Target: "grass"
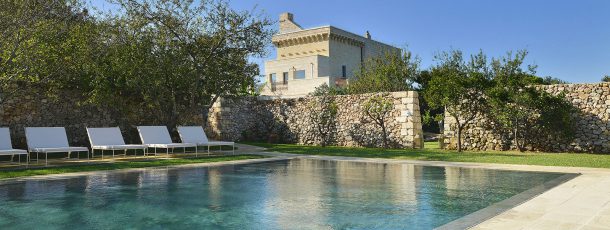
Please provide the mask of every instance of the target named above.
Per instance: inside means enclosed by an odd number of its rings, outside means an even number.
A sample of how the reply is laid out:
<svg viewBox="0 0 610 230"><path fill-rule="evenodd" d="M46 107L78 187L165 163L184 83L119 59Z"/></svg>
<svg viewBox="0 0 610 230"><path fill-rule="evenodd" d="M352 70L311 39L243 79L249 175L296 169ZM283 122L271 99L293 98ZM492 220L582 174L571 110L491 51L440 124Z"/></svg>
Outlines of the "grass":
<svg viewBox="0 0 610 230"><path fill-rule="evenodd" d="M269 151L288 153L316 155L341 156L397 159L414 160L437 161L460 162L495 163L506 164L535 165L550 166L586 167L599 168L610 168L610 155L598 154L570 153L548 153L507 151L503 152L499 151L486 151L482 152L468 151L460 153L453 151L440 149L437 142L425 142L425 149L387 149L373 148L343 147L329 146L331 147L310 146L291 144L247 143L249 144L268 148Z"/></svg>
<svg viewBox="0 0 610 230"><path fill-rule="evenodd" d="M264 156L254 155L235 155L233 156L214 156L210 157L188 158L165 159L138 161L121 161L109 163L105 163L85 165L62 166L45 168L27 169L0 171L0 179L4 179L40 175L45 175L65 173L82 172L123 169L132 168L138 168L157 167L179 165L198 163L204 163L228 161L264 158Z"/></svg>

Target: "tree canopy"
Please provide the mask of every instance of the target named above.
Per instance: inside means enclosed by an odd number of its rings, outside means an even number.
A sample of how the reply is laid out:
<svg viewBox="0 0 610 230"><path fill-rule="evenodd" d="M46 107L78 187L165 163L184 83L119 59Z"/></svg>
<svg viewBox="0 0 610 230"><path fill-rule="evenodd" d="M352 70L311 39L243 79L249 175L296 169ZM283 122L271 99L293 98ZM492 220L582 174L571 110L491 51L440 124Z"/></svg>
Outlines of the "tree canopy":
<svg viewBox="0 0 610 230"><path fill-rule="evenodd" d="M492 61L493 85L488 91L487 95L490 99L490 110L487 114L497 125L499 130L505 134L510 134L513 140L513 145L522 152L530 139L542 139L546 136L552 136L558 138L571 137L571 116L573 109L571 105L563 99L563 95L554 96L536 88L535 84L540 82L539 78L535 77L535 66L527 66L527 70L522 68L527 51L520 51L513 55L510 51L506 56Z"/></svg>
<svg viewBox="0 0 610 230"><path fill-rule="evenodd" d="M418 73L419 61L412 53L406 50L401 50L401 52L387 52L377 57L370 58L363 63L359 70L354 73L354 78L350 80L347 91L351 94L369 93L376 92L384 92L407 91L413 89L413 84Z"/></svg>
<svg viewBox="0 0 610 230"><path fill-rule="evenodd" d="M536 85L546 81L552 84L553 78L542 78L535 76L536 66L524 66L524 60L528 51L510 52L505 56L490 59L481 52L471 56L468 61L464 60L462 52L458 51L444 52L438 57L439 63L431 69L431 77L424 91L424 97L431 108L444 108L448 115L452 117L455 122L455 127L458 151L462 150L462 144L463 130L477 119L487 119L493 127L488 127L512 140L512 144L520 150L524 150L526 145L531 144L530 140L536 139L540 140L548 138L567 138L571 136L571 116L573 109L572 105L563 99L563 95L551 95L537 88Z"/></svg>
<svg viewBox="0 0 610 230"><path fill-rule="evenodd" d="M20 84L38 84L43 83L47 85L61 86L63 81L83 75L83 70L79 62L82 58L81 54L86 53L86 48L83 44L89 40L88 34L92 27L92 20L87 11L81 9L82 4L76 1L64 0L50 1L46 0L0 1L0 94L0 105L17 94Z"/></svg>
<svg viewBox="0 0 610 230"><path fill-rule="evenodd" d="M19 82L40 83L50 92L68 89L81 93L87 103L110 105L126 115L141 114L142 109L149 111L149 121L162 123L173 126L185 118L206 114L206 109L220 97L229 97L249 94L259 73L258 66L249 58L263 55L273 33L269 28L272 23L268 18L255 11L239 11L232 9L226 1L218 0L107 0L119 9L105 14L100 13L90 14L84 2L76 0L34 0L0 2L0 31L4 37L0 42L0 87L4 98L9 87Z"/></svg>
<svg viewBox="0 0 610 230"><path fill-rule="evenodd" d="M438 64L431 71L431 77L424 92L424 97L428 104L432 108L443 108L457 122L457 145L458 151L462 151L462 133L463 129L477 118L484 111L487 104L485 94L485 90L489 87L491 78L489 69L487 63L487 58L482 52L471 56L469 60L465 60L462 51L453 50L455 51L441 53L437 57Z"/></svg>

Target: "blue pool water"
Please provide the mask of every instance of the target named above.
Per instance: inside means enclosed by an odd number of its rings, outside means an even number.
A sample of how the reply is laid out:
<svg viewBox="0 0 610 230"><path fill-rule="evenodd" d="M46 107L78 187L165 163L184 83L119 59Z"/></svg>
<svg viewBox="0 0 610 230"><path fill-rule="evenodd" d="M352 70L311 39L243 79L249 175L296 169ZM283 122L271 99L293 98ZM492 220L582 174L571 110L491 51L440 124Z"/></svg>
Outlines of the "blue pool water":
<svg viewBox="0 0 610 230"><path fill-rule="evenodd" d="M0 185L0 229L263 229L430 229L440 226L558 177L563 174L504 171L450 167L437 167L400 164L388 164L300 159L251 164L113 173L40 181L31 180Z"/></svg>

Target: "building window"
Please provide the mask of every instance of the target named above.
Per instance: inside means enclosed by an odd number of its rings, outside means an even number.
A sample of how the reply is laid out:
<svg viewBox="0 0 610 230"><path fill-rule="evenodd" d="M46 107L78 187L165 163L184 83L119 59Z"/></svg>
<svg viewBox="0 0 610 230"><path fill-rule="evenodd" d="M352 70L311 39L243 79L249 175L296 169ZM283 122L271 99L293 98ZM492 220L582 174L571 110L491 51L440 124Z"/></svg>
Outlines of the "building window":
<svg viewBox="0 0 610 230"><path fill-rule="evenodd" d="M283 83L286 84L287 84L288 80L288 72L283 72Z"/></svg>
<svg viewBox="0 0 610 230"><path fill-rule="evenodd" d="M269 75L269 81L272 83L278 82L277 81L276 73L272 73L270 74Z"/></svg>
<svg viewBox="0 0 610 230"><path fill-rule="evenodd" d="M294 78L297 79L305 79L305 70L298 70L294 72Z"/></svg>
<svg viewBox="0 0 610 230"><path fill-rule="evenodd" d="M342 78L346 78L347 77L346 73L347 75L346 66L347 65L343 65L342 68Z"/></svg>

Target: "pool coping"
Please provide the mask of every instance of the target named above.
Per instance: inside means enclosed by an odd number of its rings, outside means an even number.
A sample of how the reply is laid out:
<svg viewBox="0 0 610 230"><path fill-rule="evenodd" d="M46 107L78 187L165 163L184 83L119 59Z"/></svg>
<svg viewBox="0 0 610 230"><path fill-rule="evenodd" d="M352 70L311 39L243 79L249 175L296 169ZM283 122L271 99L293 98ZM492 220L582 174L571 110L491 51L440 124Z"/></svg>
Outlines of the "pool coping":
<svg viewBox="0 0 610 230"><path fill-rule="evenodd" d="M267 158L249 159L239 160L223 161L215 162L193 163L177 165L153 167L134 168L103 170L83 172L62 173L58 174L40 175L31 176L14 178L0 179L0 186L10 184L18 183L26 181L56 180L58 180L76 177L96 175L113 173L139 172L146 171L163 170L185 168L210 167L220 166L237 165L275 161L286 160L292 159L292 157L269 157Z"/></svg>
<svg viewBox="0 0 610 230"><path fill-rule="evenodd" d="M457 219L439 227L435 228L435 230L469 229L481 223L499 215L538 196L543 193L551 189L579 176L580 174L567 173L559 177L529 189L502 201L498 202L479 210Z"/></svg>

